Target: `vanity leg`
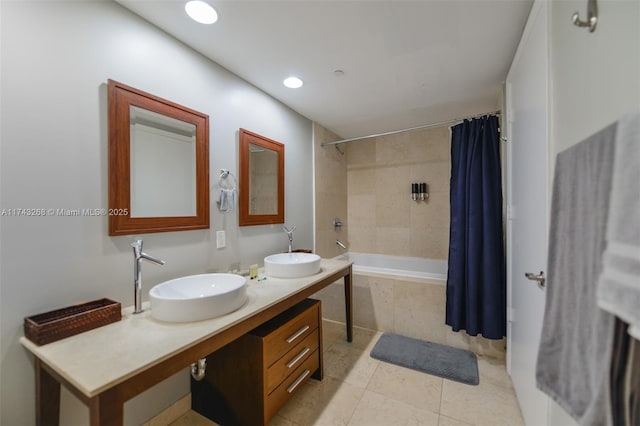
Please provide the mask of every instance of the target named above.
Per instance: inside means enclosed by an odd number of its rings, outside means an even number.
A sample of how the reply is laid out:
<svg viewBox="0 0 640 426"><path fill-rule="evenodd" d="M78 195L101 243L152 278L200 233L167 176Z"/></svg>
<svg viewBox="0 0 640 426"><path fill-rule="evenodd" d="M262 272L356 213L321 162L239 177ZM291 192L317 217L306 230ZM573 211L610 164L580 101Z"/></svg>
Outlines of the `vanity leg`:
<svg viewBox="0 0 640 426"><path fill-rule="evenodd" d="M90 400L89 408L90 410L90 426L118 426L123 424L123 409L124 403L119 397L117 389L110 389L98 395Z"/></svg>
<svg viewBox="0 0 640 426"><path fill-rule="evenodd" d="M348 342L352 342L353 338L353 320L352 301L353 297L352 284L352 270L350 266L348 274L344 276L345 301L346 315L347 339Z"/></svg>
<svg viewBox="0 0 640 426"><path fill-rule="evenodd" d="M60 401L60 383L42 366L42 362L36 356L35 361L36 393L36 425L40 426L51 425L55 426L59 425Z"/></svg>

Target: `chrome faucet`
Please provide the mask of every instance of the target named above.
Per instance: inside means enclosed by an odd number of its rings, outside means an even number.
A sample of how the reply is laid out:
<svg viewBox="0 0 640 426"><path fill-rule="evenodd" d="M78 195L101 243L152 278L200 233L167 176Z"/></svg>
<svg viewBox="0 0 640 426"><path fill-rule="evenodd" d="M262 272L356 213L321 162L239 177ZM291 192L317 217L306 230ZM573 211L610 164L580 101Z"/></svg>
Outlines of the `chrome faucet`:
<svg viewBox="0 0 640 426"><path fill-rule="evenodd" d="M296 227L296 225L295 225L290 229L283 225L282 228L287 234L289 239L288 252L291 253L292 251L293 232L295 231Z"/></svg>
<svg viewBox="0 0 640 426"><path fill-rule="evenodd" d="M343 249L347 250L347 246L339 240L337 238L336 243L337 245Z"/></svg>
<svg viewBox="0 0 640 426"><path fill-rule="evenodd" d="M143 241L141 240L136 240L130 245L133 249L135 261L134 266L134 302L135 306L134 315L143 312L141 307L142 301L142 269L141 264L143 259L151 261L160 265L164 265L165 261L156 258L147 254L142 251Z"/></svg>

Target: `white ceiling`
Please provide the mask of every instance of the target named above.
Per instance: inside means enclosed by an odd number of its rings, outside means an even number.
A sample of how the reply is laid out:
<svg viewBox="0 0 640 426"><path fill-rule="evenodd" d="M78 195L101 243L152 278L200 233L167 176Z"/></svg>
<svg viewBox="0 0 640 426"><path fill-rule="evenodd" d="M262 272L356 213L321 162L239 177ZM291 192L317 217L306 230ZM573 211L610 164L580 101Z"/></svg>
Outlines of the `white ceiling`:
<svg viewBox="0 0 640 426"><path fill-rule="evenodd" d="M312 1L298 0L282 1L208 0L217 10L220 19L214 25L202 25L191 20L184 12L184 0L116 0L121 4L222 66L284 103L301 114L346 138L423 125L498 110L499 87L505 78L534 0L460 0ZM301 89L287 89L281 81L290 74L305 80ZM333 75L336 69L344 70L344 76Z"/></svg>

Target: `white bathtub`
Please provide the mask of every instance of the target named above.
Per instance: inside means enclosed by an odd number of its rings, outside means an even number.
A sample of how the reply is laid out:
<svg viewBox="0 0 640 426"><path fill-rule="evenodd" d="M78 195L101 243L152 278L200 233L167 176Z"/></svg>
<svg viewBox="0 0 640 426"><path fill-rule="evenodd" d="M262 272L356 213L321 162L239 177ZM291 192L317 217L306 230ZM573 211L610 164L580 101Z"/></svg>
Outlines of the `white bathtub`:
<svg viewBox="0 0 640 426"><path fill-rule="evenodd" d="M355 326L382 332L389 332L450 346L470 350L478 354L501 359L505 358L505 340L489 340L480 336L472 337L460 332L453 332L449 326L445 324L446 306L446 282L448 262L444 260L348 252L336 258L353 261L353 321ZM322 301L322 314L324 319L340 323L345 323L344 296L343 282L341 279L312 296ZM342 326L335 329L342 331Z"/></svg>
<svg viewBox="0 0 640 426"><path fill-rule="evenodd" d="M357 253L350 252L337 257L346 260L350 260L354 262L353 269L354 273L372 274L398 277L436 280L446 282L448 264L446 260L440 260L412 257L392 256L388 255Z"/></svg>

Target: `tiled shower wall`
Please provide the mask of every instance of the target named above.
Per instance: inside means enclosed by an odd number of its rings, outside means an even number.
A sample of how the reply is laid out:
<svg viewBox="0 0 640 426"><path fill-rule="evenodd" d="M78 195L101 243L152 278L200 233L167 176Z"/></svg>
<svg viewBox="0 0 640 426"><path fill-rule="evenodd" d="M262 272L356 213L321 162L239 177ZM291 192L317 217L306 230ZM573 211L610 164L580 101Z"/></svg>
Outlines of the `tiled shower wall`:
<svg viewBox="0 0 640 426"><path fill-rule="evenodd" d="M349 251L356 252L442 259L448 258L449 217L450 135L450 128L446 126L362 140L342 145L346 150L349 239ZM411 182L428 182L429 199L425 201L414 201L410 199Z"/></svg>
<svg viewBox="0 0 640 426"><path fill-rule="evenodd" d="M342 139L342 138L314 122L314 135L315 199L315 223L316 233L315 252L325 258L331 258L337 256L345 251L336 245L335 240L339 239L347 245L349 228L347 222L347 164L346 155L341 154L334 146L320 146L324 142L330 142ZM335 231L332 225L333 221L337 217L343 222L343 226L339 233Z"/></svg>
<svg viewBox="0 0 640 426"><path fill-rule="evenodd" d="M444 259L448 258L449 216L450 131L447 126L363 140L340 145L346 153L343 157L333 146L321 148L319 143L340 140L338 136L314 124L316 195L316 252L324 257L332 257L342 252L335 244L336 237L349 244L349 251L356 252ZM472 337L463 332L453 332L445 323L446 290L444 283L406 279L370 276L357 274L354 278L354 324L361 327L408 336L470 350L480 354L500 358L504 357L504 340L492 341L479 337ZM323 301L323 318L345 323L343 285L340 280L313 296ZM427 201L414 201L410 199L410 186L411 182L428 182L430 195ZM337 235L330 225L336 211L346 215L348 226Z"/></svg>
<svg viewBox="0 0 640 426"><path fill-rule="evenodd" d="M324 257L334 257L343 252L334 242L339 239L348 245L348 250L354 252L446 259L448 255L449 221L450 131L446 126L362 140L340 145L343 155L333 146L322 147L320 143L340 140L339 136L314 122L314 143L316 199L316 252ZM430 195L426 201L414 201L410 199L410 186L411 182L427 182ZM340 232L335 232L331 224L336 216L345 224Z"/></svg>

